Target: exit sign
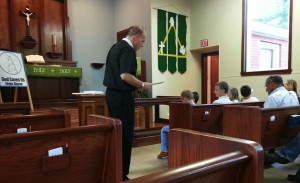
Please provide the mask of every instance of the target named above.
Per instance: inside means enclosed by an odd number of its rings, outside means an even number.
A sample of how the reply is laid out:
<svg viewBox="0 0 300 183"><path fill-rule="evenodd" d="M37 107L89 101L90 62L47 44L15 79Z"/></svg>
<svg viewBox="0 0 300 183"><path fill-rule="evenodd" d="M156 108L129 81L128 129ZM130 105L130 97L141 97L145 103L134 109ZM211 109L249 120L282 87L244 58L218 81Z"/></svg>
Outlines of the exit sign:
<svg viewBox="0 0 300 183"><path fill-rule="evenodd" d="M204 40L200 40L200 47L207 47L208 45L208 39L202 39Z"/></svg>

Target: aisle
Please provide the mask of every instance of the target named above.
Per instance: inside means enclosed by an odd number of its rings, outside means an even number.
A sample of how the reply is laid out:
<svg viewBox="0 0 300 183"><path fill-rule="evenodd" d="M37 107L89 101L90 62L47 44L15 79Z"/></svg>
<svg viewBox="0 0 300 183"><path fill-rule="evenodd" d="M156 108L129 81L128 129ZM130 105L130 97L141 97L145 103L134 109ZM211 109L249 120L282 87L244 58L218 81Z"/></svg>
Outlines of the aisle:
<svg viewBox="0 0 300 183"><path fill-rule="evenodd" d="M159 154L160 150L160 144L154 144L156 145L143 146L141 147L133 148L132 154L130 174L129 173L129 178L134 178L160 171L167 170L168 164L168 163L167 159L157 159L157 155ZM273 168L266 169L264 172L264 183L291 183L290 181L286 180L287 175L290 174L295 174L298 169L300 165L299 161L299 157L295 162L289 164L283 165L277 163L273 164Z"/></svg>
<svg viewBox="0 0 300 183"><path fill-rule="evenodd" d="M160 144L156 144L154 145L153 145L138 147L132 149L132 157L131 162L130 173L128 177L132 179L138 177L156 172L167 170L168 164L168 163L167 159L157 159L157 156L160 152Z"/></svg>

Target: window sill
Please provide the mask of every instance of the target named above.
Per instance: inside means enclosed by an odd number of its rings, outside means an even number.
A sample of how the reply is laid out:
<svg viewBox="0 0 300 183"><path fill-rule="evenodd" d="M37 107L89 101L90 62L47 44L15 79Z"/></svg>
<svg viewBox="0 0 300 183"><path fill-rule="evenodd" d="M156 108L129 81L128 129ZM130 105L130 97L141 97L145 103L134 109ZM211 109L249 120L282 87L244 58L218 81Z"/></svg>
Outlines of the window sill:
<svg viewBox="0 0 300 183"><path fill-rule="evenodd" d="M263 71L247 72L241 72L241 76L254 76L265 75L269 75L284 74L291 74L292 70L293 69L290 69L286 70L277 70L267 71Z"/></svg>

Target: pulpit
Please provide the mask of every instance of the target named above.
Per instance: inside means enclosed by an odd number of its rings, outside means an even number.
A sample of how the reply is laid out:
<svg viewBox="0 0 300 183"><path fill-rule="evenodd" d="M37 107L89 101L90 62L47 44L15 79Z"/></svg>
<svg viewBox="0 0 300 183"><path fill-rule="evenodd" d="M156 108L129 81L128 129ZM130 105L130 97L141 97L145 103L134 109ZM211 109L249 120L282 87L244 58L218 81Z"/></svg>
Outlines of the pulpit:
<svg viewBox="0 0 300 183"><path fill-rule="evenodd" d="M81 126L85 126L87 123L87 117L91 114L96 114L106 116L108 116L108 110L105 98L105 95L101 94L75 94L76 97L78 102L78 106L79 124Z"/></svg>

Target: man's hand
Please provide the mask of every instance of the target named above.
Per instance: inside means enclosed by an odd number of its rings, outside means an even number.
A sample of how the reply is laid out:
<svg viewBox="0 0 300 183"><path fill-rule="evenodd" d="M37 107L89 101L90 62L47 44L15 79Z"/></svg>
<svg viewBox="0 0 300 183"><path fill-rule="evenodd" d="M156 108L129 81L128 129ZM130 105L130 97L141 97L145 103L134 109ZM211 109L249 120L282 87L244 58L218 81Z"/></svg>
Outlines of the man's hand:
<svg viewBox="0 0 300 183"><path fill-rule="evenodd" d="M145 86L141 87L141 89L150 90L151 90L152 86L152 84L147 82L143 82L143 85Z"/></svg>
<svg viewBox="0 0 300 183"><path fill-rule="evenodd" d="M152 84L148 82L143 82L138 79L133 75L129 73L124 73L120 75L121 79L131 85L137 87L135 88L149 90L152 88Z"/></svg>

